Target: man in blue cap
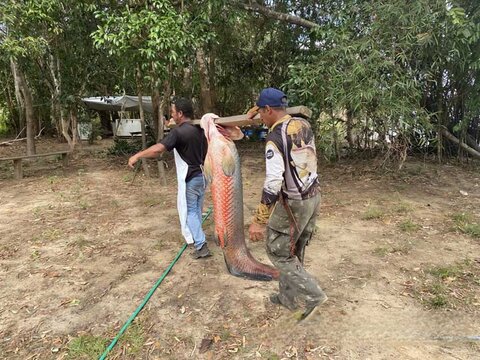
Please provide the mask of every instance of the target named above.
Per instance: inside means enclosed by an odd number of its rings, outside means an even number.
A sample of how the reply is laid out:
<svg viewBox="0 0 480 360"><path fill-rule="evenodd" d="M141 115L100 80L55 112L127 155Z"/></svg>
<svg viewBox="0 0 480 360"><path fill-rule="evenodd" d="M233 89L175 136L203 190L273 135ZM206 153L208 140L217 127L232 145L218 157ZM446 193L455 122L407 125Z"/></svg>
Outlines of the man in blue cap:
<svg viewBox="0 0 480 360"><path fill-rule="evenodd" d="M298 318L304 320L312 315L321 303L325 302L327 298L315 278L303 268L305 248L312 236L320 202L320 197L314 136L310 124L305 119L292 117L285 111L288 104L287 97L281 90L274 88L266 88L261 91L255 106L247 114L252 119L258 112L262 121L269 129L266 141L265 157L266 161L266 177L263 188L261 201L256 210L249 229L249 236L252 241L262 240L267 235L266 251L271 261L280 270L279 293L270 295L270 301L276 304L282 305L293 311L300 310Z"/></svg>

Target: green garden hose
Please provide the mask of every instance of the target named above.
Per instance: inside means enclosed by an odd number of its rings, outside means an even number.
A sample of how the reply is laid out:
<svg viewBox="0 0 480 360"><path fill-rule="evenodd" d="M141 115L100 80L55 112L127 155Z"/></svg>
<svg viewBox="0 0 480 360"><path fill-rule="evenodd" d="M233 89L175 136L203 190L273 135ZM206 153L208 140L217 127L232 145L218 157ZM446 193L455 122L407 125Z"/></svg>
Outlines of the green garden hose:
<svg viewBox="0 0 480 360"><path fill-rule="evenodd" d="M167 268L162 275L157 281L146 296L141 304L137 308L130 317L104 352L100 357L99 360L104 360L108 354L113 348L115 346L119 339L146 304L149 300L155 291L165 278L178 260L187 247L187 244L184 244L172 262ZM208 218L212 211L212 207L211 206L204 215L202 220L202 224Z"/></svg>

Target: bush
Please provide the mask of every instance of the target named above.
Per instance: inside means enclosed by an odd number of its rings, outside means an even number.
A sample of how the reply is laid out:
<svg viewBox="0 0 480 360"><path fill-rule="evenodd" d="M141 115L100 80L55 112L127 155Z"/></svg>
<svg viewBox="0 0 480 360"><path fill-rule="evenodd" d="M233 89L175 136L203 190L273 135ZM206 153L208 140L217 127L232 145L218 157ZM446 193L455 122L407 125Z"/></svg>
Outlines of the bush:
<svg viewBox="0 0 480 360"><path fill-rule="evenodd" d="M113 145L108 151L108 155L119 156L123 156L132 155L136 153L142 149L141 140L130 140L120 139L116 138Z"/></svg>

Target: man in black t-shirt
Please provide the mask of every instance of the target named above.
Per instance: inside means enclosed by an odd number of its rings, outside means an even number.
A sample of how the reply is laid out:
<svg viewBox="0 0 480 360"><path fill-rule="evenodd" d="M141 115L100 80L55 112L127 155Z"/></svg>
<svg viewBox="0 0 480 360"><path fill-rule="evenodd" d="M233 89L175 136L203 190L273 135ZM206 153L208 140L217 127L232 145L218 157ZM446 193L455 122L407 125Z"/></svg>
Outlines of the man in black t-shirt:
<svg viewBox="0 0 480 360"><path fill-rule="evenodd" d="M167 136L158 143L130 157L128 164L132 169L135 163L141 158L155 158L165 151L174 151L177 174L178 187L177 204L183 235L188 244L193 243L195 248L191 256L196 259L207 257L211 255L207 245L205 235L202 229L202 209L206 185L206 181L202 171L208 145L202 129L190 123L193 116L193 107L189 100L182 98L177 98L171 106L171 115L177 126L171 130Z"/></svg>

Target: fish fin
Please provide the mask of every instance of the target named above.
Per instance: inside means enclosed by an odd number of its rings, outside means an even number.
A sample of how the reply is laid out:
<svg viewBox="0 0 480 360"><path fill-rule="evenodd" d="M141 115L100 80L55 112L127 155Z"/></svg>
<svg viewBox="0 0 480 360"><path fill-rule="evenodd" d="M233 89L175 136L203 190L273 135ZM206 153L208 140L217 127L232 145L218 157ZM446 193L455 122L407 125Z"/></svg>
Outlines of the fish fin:
<svg viewBox="0 0 480 360"><path fill-rule="evenodd" d="M223 156L222 161L222 169L225 175L228 176L233 176L235 172L235 169L236 165L234 156L232 154L230 148L227 153Z"/></svg>
<svg viewBox="0 0 480 360"><path fill-rule="evenodd" d="M212 170L212 165L210 160L208 156L205 159L203 168L204 174L209 184L210 183L211 185L213 177Z"/></svg>
<svg viewBox="0 0 480 360"><path fill-rule="evenodd" d="M236 267L229 264L225 258L225 262L228 270L230 274L234 276L239 277L246 279L258 281L270 281L275 280L273 276L269 274L259 273L251 273L237 269Z"/></svg>

